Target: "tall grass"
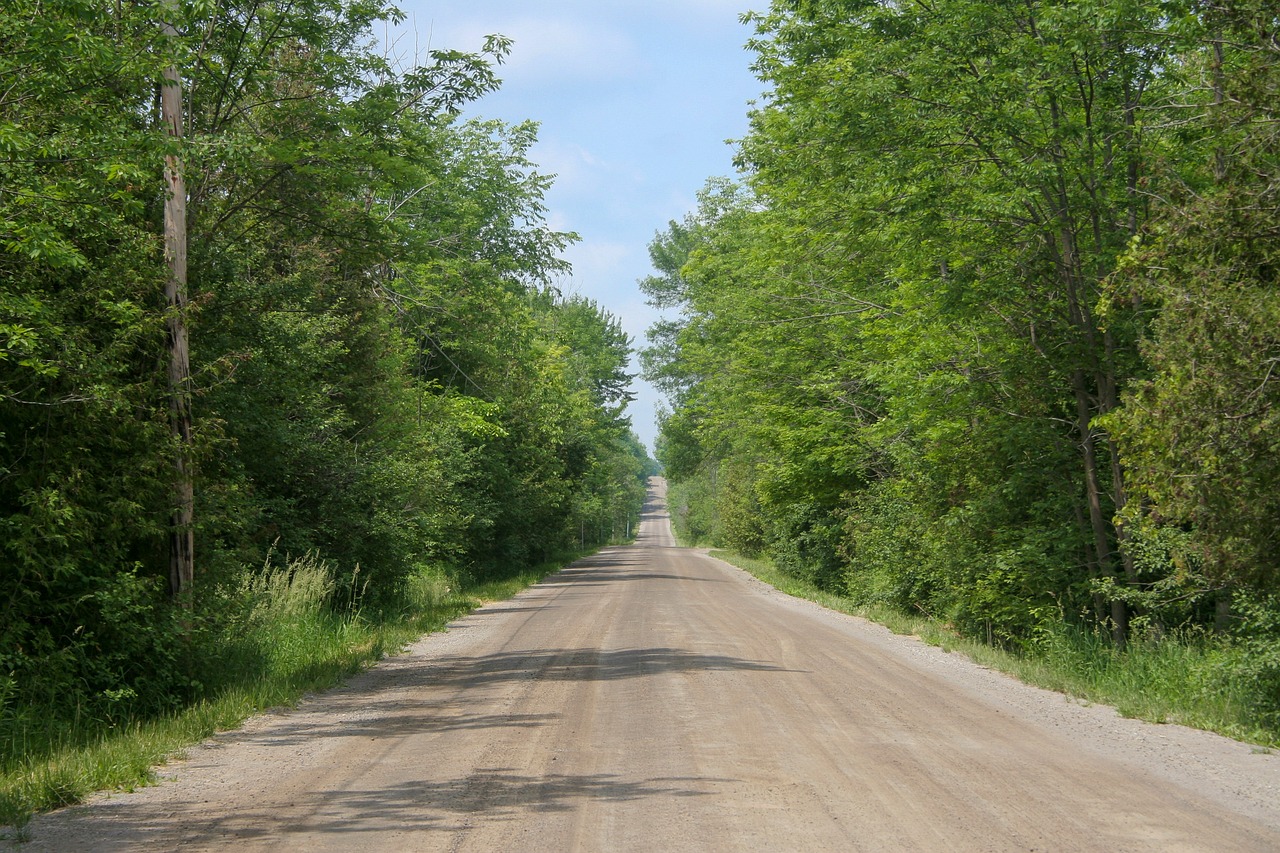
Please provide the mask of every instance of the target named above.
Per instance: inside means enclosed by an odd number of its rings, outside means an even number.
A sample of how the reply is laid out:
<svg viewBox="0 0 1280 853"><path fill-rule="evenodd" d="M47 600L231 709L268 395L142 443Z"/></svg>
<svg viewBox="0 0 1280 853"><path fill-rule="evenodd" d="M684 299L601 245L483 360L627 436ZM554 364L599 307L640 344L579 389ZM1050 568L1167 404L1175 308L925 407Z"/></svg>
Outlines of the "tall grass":
<svg viewBox="0 0 1280 853"><path fill-rule="evenodd" d="M369 612L362 606L359 570L339 581L325 562L311 555L244 573L238 582L218 591L210 605L216 629L205 628L198 641L207 645L192 666L199 698L168 714L141 716L103 714L56 707L20 707L0 689L0 838L23 839L25 825L33 813L77 802L98 789L130 789L152 782L154 766L220 730L235 728L260 710L295 704L305 693L329 687L355 672L488 601L501 600L540 580L560 564L531 569L512 577L459 588L458 582L440 573L420 572L410 576L395 608Z"/></svg>
<svg viewBox="0 0 1280 853"><path fill-rule="evenodd" d="M1242 650L1227 639L1204 633L1139 636L1122 652L1100 634L1061 623L1043 630L1025 653L1016 653L961 635L946 625L922 615L907 614L879 605L866 606L779 571L771 562L716 550L713 554L786 593L883 624L895 633L915 636L932 645L964 654L980 664L1010 674L1028 683L1090 702L1112 705L1124 716L1160 723L1176 723L1203 729L1269 748L1280 747L1280 731L1258 714L1254 685L1240 675Z"/></svg>

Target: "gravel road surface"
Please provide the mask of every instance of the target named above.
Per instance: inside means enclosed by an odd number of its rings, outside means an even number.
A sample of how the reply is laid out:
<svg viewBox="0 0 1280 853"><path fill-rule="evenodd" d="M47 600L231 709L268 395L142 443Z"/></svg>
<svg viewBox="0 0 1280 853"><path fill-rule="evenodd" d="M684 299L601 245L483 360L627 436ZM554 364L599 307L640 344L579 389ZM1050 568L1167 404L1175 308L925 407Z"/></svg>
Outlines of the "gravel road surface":
<svg viewBox="0 0 1280 853"><path fill-rule="evenodd" d="M1280 851L1280 756L1193 729L1140 723L1033 688L877 626L782 595L726 564L672 542L660 482L655 480L638 541L578 563L509 601L483 608L336 689L191 749L187 759L162 768L160 785L35 818L25 851L115 850L482 851Z"/></svg>

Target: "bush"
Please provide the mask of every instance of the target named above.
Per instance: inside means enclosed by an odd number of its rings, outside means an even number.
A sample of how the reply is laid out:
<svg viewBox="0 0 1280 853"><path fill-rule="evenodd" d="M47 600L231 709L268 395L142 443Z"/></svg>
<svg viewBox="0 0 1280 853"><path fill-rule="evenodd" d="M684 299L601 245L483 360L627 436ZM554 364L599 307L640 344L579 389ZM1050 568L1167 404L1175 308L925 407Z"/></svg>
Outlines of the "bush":
<svg viewBox="0 0 1280 853"><path fill-rule="evenodd" d="M843 591L845 566L840 551L842 543L842 521L831 511L812 503L790 504L780 519L776 520L772 527L769 552L776 566L783 572L811 583L826 591Z"/></svg>
<svg viewBox="0 0 1280 853"><path fill-rule="evenodd" d="M1240 653L1232 663L1230 677L1245 688L1252 711L1263 724L1273 730L1280 731L1280 597L1274 596L1261 597L1254 594L1237 593L1234 606L1240 620L1237 636Z"/></svg>

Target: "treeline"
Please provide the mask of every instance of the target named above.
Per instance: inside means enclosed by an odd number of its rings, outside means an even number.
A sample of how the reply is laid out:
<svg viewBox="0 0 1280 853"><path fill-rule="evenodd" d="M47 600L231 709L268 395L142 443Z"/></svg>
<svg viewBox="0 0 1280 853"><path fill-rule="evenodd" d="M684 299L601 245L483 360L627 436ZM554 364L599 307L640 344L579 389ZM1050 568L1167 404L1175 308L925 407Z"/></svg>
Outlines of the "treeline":
<svg viewBox="0 0 1280 853"><path fill-rule="evenodd" d="M937 0L926 4L803 0L753 16L755 70L768 89L740 146L741 183L711 182L696 213L660 232L650 249L658 274L641 283L653 304L679 312L651 329L644 369L671 399L658 453L672 482L673 514L689 537L772 557L781 568L857 598L935 616L974 636L1026 652L1065 629L1099 634L1117 649L1170 636L1221 644L1223 667L1205 677L1246 684L1257 715L1280 722L1280 114L1280 17L1267 2Z"/></svg>
<svg viewBox="0 0 1280 853"><path fill-rule="evenodd" d="M12 0L0 13L0 493L0 727L37 710L116 720L177 704L211 690L205 665L225 632L254 607L253 591L280 581L292 558L323 569L333 608L394 613L412 579L427 573L463 582L511 574L574 549L620 538L639 514L648 459L626 420L629 342L618 321L589 300L559 297L552 282L567 269L560 252L576 237L547 227L542 197L550 182L527 158L536 127L456 118L461 106L492 89L508 43L492 36L481 54L439 50L403 62L373 39L374 26L399 14L383 0L233 0L217 3ZM165 237L166 163L185 181L187 293L166 302L175 245ZM169 565L185 477L194 490L194 577L182 590L171 589ZM171 352L182 327L190 343L190 374L170 382ZM160 97L176 87L181 97L180 136ZM190 432L179 422L178 404L191 410Z"/></svg>

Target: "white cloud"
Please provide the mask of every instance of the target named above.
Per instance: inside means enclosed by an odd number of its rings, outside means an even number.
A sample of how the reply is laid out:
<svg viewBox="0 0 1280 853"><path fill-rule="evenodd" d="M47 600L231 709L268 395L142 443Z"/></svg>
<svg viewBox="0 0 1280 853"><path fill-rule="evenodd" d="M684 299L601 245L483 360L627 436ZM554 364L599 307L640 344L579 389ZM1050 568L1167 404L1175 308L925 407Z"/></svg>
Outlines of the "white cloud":
<svg viewBox="0 0 1280 853"><path fill-rule="evenodd" d="M609 170L609 164L580 145L541 138L531 152L531 159L537 164L539 173L555 176L555 190L560 193L570 193L598 187L601 173Z"/></svg>
<svg viewBox="0 0 1280 853"><path fill-rule="evenodd" d="M643 4L645 8L661 12L666 15L686 20L693 19L723 27L726 21L737 21L740 15L750 10L767 11L770 5L768 0L694 0L644 0Z"/></svg>
<svg viewBox="0 0 1280 853"><path fill-rule="evenodd" d="M608 291L617 289L621 278L628 279L622 284L632 284L630 270L634 265L635 247L626 243L596 239L576 244L565 251L565 257L572 265L573 290L589 298L600 300Z"/></svg>
<svg viewBox="0 0 1280 853"><path fill-rule="evenodd" d="M553 210L567 206L580 208L581 203L588 200L601 213L614 217L634 210L633 195L639 192L650 180L632 157L624 157L619 160L608 159L579 144L548 136L539 140L531 152L531 159L537 164L539 173L554 177L554 185L547 198ZM597 223L579 222L571 225L567 230L580 230ZM625 156L627 151L614 151Z"/></svg>
<svg viewBox="0 0 1280 853"><path fill-rule="evenodd" d="M545 217L547 227L554 231L561 232L566 232L573 231L574 227L568 215L561 211L552 209L548 211Z"/></svg>
<svg viewBox="0 0 1280 853"><path fill-rule="evenodd" d="M636 44L622 32L608 27L565 20L523 19L514 23L511 34L516 42L508 66L512 71L528 75L532 80L541 82L628 76L647 65Z"/></svg>
<svg viewBox="0 0 1280 853"><path fill-rule="evenodd" d="M417 31L419 43L424 46L429 37L432 47L477 51L488 35L497 33L514 40L511 53L498 71L505 86L538 86L568 82L594 81L630 76L647 67L647 61L635 42L620 28L593 21L553 15L509 15L491 13L483 18L471 17L449 21L445 26L432 26L432 20L417 16L405 24Z"/></svg>

